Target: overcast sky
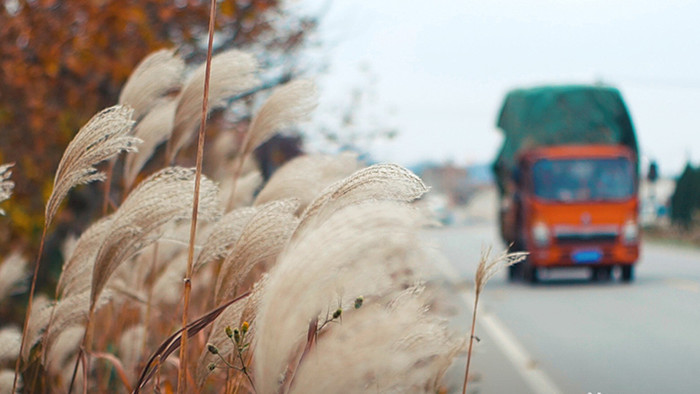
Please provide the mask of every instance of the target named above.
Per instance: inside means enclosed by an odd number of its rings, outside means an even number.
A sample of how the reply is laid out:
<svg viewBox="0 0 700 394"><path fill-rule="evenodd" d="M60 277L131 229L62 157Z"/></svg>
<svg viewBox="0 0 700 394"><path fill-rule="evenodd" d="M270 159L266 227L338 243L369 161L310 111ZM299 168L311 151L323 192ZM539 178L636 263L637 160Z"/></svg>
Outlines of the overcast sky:
<svg viewBox="0 0 700 394"><path fill-rule="evenodd" d="M376 159L408 165L423 160L451 160L459 164L489 162L493 158L501 142L501 136L495 127L495 120L503 97L509 89L547 83L591 83L602 81L620 89L631 113L637 132L643 159L656 158L664 174L679 173L688 157L698 164L700 157L700 1L535 0L465 1L337 0L332 2L319 27L330 68L319 81L322 86L322 111L342 102L353 87L363 86L373 93L374 99L364 113L374 121L399 130L399 136L390 142L373 144L372 152ZM322 0L301 0L302 6L313 10L326 2ZM365 64L373 78L359 71Z"/></svg>

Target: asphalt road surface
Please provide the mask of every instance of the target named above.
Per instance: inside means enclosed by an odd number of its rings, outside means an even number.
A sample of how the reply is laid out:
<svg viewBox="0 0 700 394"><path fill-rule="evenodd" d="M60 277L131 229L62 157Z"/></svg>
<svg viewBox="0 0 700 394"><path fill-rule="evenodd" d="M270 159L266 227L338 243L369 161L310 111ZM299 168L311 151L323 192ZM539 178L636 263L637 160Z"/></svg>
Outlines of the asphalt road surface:
<svg viewBox="0 0 700 394"><path fill-rule="evenodd" d="M476 344L469 389L470 393L649 393L700 393L700 250L647 242L643 244L634 282L626 285L617 281L591 282L588 270L553 271L541 284L508 283L505 272L500 273L487 284L479 304L476 335L481 340ZM493 245L496 252L503 249L492 223L484 222L472 225L429 230L425 235L435 242L447 259L438 263L438 277L449 296L454 314L453 325L466 333L470 326L473 297L473 277L482 247ZM460 392L464 366L462 357L449 373L450 392Z"/></svg>

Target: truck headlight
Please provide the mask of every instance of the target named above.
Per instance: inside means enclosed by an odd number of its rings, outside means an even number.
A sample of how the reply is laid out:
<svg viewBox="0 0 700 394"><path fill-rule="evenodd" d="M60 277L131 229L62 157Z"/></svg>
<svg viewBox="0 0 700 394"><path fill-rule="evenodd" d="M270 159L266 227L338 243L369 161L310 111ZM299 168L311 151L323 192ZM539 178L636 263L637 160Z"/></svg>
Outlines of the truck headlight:
<svg viewBox="0 0 700 394"><path fill-rule="evenodd" d="M637 224L635 221L629 220L622 226L622 236L623 242L628 244L633 243L637 241L639 236L639 229Z"/></svg>
<svg viewBox="0 0 700 394"><path fill-rule="evenodd" d="M536 245L541 247L549 245L549 240L550 234L549 229L545 223L541 222L536 222L532 228L532 235Z"/></svg>

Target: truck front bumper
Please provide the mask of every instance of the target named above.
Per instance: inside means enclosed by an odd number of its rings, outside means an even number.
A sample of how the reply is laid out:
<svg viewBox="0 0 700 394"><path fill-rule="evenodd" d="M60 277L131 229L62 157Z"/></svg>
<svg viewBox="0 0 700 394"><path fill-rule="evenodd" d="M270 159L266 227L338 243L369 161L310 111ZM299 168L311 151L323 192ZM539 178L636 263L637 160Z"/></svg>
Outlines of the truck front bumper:
<svg viewBox="0 0 700 394"><path fill-rule="evenodd" d="M583 266L602 265L630 265L635 263L639 256L639 243L626 245L619 243L614 244L584 244L562 245L552 245L548 247L534 248L530 252L528 260L533 266L546 267Z"/></svg>

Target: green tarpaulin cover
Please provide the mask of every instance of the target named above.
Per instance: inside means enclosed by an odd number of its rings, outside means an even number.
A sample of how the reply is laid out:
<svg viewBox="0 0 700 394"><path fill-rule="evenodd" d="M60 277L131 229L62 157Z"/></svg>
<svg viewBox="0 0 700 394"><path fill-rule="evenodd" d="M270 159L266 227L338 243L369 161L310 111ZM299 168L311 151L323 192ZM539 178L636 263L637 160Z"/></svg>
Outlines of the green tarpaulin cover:
<svg viewBox="0 0 700 394"><path fill-rule="evenodd" d="M503 131L505 139L494 166L499 185L503 188L503 178L512 172L519 152L523 149L548 145L601 143L626 145L637 153L637 145L633 126L629 114L618 90L614 88L605 86L566 85L562 86L546 86L510 91L506 97L497 122L498 127Z"/></svg>

